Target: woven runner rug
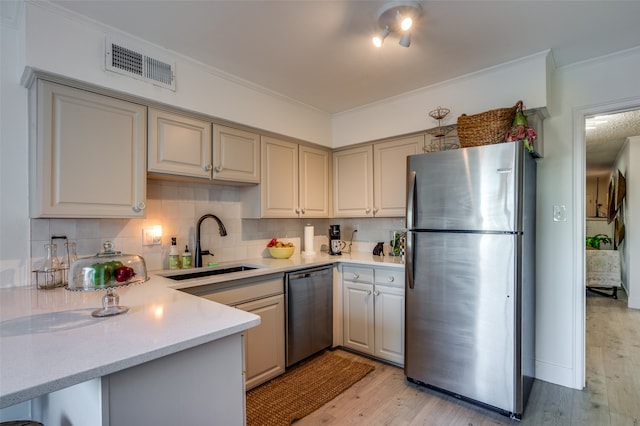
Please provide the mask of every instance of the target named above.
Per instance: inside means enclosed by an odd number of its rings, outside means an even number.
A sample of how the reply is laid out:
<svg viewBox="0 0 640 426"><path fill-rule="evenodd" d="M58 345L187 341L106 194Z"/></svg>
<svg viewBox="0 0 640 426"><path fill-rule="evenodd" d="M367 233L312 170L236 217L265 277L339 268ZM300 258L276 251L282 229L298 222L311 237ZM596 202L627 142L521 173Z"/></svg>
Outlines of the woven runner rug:
<svg viewBox="0 0 640 426"><path fill-rule="evenodd" d="M329 401L360 380L370 372L374 370L374 366L344 358L329 351L325 352L294 367L282 375L247 392L246 398L247 426L274 426L289 425L294 421L302 418L319 408Z"/></svg>

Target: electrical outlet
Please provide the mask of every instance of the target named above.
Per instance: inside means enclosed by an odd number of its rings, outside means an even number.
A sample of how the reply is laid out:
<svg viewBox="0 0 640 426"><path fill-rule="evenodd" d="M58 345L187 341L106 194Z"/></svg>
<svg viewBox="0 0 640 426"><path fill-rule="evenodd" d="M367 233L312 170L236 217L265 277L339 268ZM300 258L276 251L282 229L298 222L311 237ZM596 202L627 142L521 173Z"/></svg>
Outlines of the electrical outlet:
<svg viewBox="0 0 640 426"><path fill-rule="evenodd" d="M355 224L354 226L353 224L353 230L355 231L359 231L359 224Z"/></svg>
<svg viewBox="0 0 640 426"><path fill-rule="evenodd" d="M566 222L567 218L566 213L566 206L564 205L554 205L553 208L553 220L556 222Z"/></svg>

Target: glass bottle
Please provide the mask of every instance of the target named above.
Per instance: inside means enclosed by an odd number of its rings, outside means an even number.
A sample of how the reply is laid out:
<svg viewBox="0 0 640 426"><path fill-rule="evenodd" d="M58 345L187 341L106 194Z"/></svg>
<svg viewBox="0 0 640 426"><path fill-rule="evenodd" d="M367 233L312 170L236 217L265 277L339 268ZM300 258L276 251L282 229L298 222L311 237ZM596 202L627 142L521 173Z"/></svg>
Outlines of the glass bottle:
<svg viewBox="0 0 640 426"><path fill-rule="evenodd" d="M76 248L76 242L65 242L65 251L63 254L61 262L62 278L63 284L67 284L70 267L77 259Z"/></svg>
<svg viewBox="0 0 640 426"><path fill-rule="evenodd" d="M57 256L57 245L53 243L45 244L46 256L43 267L44 274L45 272L46 287L56 287L62 285L62 266Z"/></svg>

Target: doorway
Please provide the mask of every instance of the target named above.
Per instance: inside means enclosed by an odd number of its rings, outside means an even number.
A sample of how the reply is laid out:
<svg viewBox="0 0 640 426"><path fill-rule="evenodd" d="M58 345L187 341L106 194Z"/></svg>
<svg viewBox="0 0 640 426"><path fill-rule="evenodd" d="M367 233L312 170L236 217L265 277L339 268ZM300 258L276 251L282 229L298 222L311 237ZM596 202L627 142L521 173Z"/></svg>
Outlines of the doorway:
<svg viewBox="0 0 640 426"><path fill-rule="evenodd" d="M574 111L574 133L575 137L574 154L574 190L575 214L574 219L575 227L574 270L575 282L574 292L576 304L583 309L577 309L574 327L576 333L574 357L575 365L575 384L581 384L582 389L586 384L586 343L585 339L586 327L586 294L584 285L585 279L585 264L586 194L586 166L587 162L586 153L586 135L585 126L587 118L595 116L611 114L640 109L640 97L594 106Z"/></svg>

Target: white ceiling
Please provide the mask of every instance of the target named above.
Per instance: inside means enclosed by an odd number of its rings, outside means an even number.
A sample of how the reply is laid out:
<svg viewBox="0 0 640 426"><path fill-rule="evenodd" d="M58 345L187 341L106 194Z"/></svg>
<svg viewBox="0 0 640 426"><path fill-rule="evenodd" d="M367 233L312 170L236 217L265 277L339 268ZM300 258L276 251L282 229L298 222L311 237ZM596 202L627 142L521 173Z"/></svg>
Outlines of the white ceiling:
<svg viewBox="0 0 640 426"><path fill-rule="evenodd" d="M400 47L393 33L379 50L373 47L370 36L379 29L375 18L381 6L390 2L369 0L53 0L56 4L85 16L201 62L222 71L328 113L337 113L550 49L557 68L637 46L640 42L640 0L499 0L448 0L422 1L423 15L416 25L409 48Z"/></svg>

